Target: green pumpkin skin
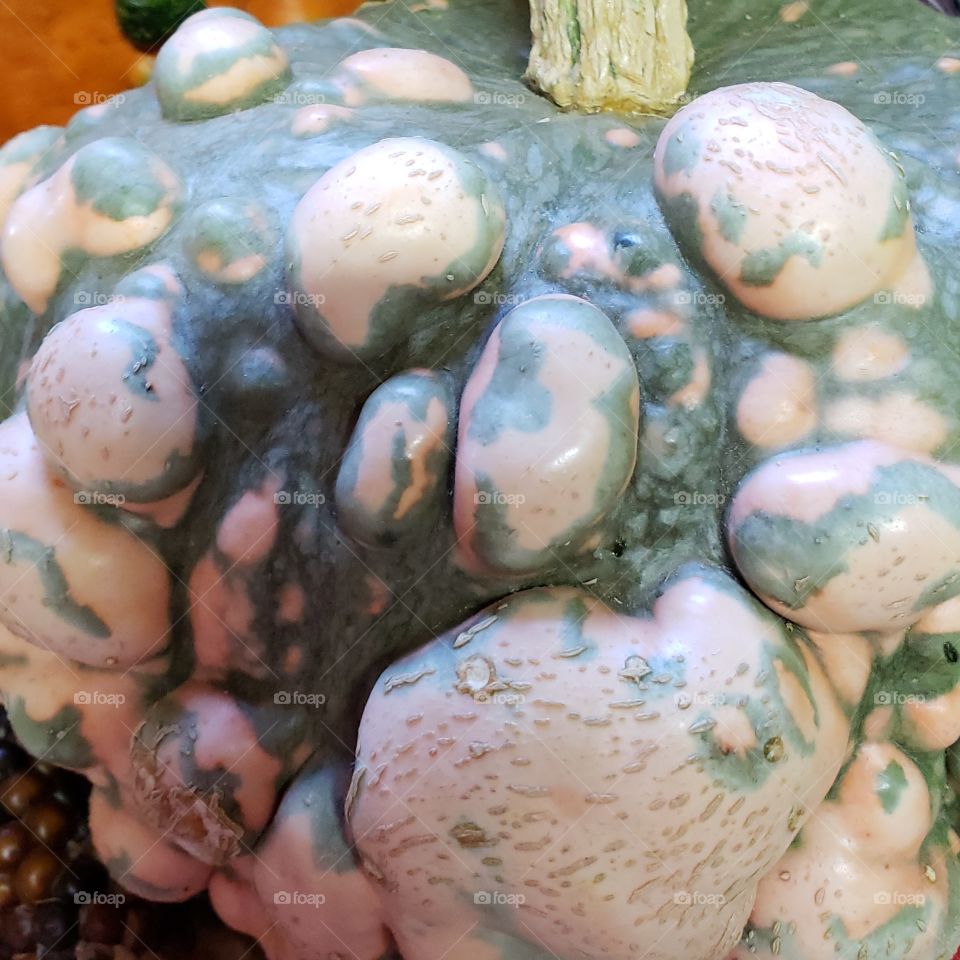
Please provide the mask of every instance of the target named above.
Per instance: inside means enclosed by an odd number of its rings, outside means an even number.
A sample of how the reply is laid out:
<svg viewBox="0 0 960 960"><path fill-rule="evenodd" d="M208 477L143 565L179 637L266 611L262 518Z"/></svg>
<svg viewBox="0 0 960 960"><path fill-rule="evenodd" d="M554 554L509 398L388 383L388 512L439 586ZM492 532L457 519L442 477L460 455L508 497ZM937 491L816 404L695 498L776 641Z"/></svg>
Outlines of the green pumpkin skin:
<svg viewBox="0 0 960 960"><path fill-rule="evenodd" d="M152 85L0 147L0 493L0 689L28 749L85 772L97 788L93 839L119 882L156 899L182 899L205 887L225 920L261 939L270 958L337 956L519 960L590 955L718 960L948 956L960 936L955 743L960 739L957 417L960 384L951 333L960 320L957 245L960 27L901 0L694 4L689 28L697 54L688 104L671 119L563 113L522 84L526 10L497 0L450 0L449 6L367 5L354 17L268 31L239 11L204 11L167 41ZM855 278L847 253L872 271Z"/></svg>

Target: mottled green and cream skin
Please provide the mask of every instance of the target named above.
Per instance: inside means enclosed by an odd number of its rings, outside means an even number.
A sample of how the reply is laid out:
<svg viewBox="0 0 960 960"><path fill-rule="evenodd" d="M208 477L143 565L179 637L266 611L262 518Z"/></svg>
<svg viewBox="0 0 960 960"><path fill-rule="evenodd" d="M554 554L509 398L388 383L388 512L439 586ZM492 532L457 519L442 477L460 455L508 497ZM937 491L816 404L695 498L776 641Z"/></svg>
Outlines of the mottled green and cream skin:
<svg viewBox="0 0 960 960"><path fill-rule="evenodd" d="M258 939L270 960L582 960L592 958L860 960L949 957L960 937L960 569L960 365L951 346L960 318L957 74L941 66L960 45L960 26L901 0L738 0L693 6L689 27L697 52L689 102L675 119L563 112L520 81L528 11L505 0L449 0L449 5L376 4L351 18L271 32L233 10L194 17L163 49L153 85L14 140L0 161L0 689L16 734L37 758L83 772L93 784L93 842L121 885L156 900L184 899L205 888L224 921ZM864 19L883 22L884 45L863 45ZM561 11L593 30L584 2Z"/></svg>
<svg viewBox="0 0 960 960"><path fill-rule="evenodd" d="M773 610L812 630L830 633L866 632L889 633L908 628L925 613L960 592L960 471L899 448L867 441L833 447L821 452L798 452L772 458L740 482L727 519L731 554L746 582Z"/></svg>
<svg viewBox="0 0 960 960"><path fill-rule="evenodd" d="M241 11L228 7L203 10L187 19L159 52L154 69L156 92L165 117L180 121L202 120L260 104L283 92L292 79L287 55L271 33L253 17Z"/></svg>
<svg viewBox="0 0 960 960"><path fill-rule="evenodd" d="M552 295L532 299L511 311L494 329L465 387L461 403L454 501L454 525L467 567L505 574L522 574L555 565L562 554L583 550L626 486L635 467L640 401L636 369L625 343L608 318L588 302L573 297Z"/></svg>
<svg viewBox="0 0 960 960"><path fill-rule="evenodd" d="M34 312L44 313L64 274L64 258L85 259L112 257L138 251L152 243L168 230L180 208L183 188L170 168L133 138L109 137L96 140L77 151L54 175L17 197L7 214L0 243L0 259L8 282Z"/></svg>
<svg viewBox="0 0 960 960"><path fill-rule="evenodd" d="M446 499L446 483L453 447L453 398L446 383L431 371L414 370L391 378L373 392L362 409L339 471L335 491L339 522L351 536L365 542L389 542L427 522Z"/></svg>
<svg viewBox="0 0 960 960"><path fill-rule="evenodd" d="M169 606L171 589L169 571L150 543L87 509L83 498L73 492L48 463L46 452L31 430L26 415L21 413L0 425L0 468L5 483L0 509L0 620L9 630L45 650L95 667L126 667L164 652L170 642Z"/></svg>
<svg viewBox="0 0 960 960"><path fill-rule="evenodd" d="M833 781L847 751L848 723L816 658L730 579L693 570L668 583L648 619L621 615L578 590L527 591L486 609L465 625L387 670L371 694L361 727L349 821L366 869L374 877L401 952L407 958L493 956L484 942L487 930L533 942L557 957L603 954L621 960L640 954L660 960L721 957L735 944L754 900L756 881L772 866ZM521 908L483 904L488 891L519 899Z"/></svg>
<svg viewBox="0 0 960 960"><path fill-rule="evenodd" d="M915 263L917 254L905 172L860 121L841 106L789 84L747 84L715 90L680 110L665 127L655 154L655 180L666 217L691 256L707 263L722 286L753 312L780 320L804 320L840 313L879 291L895 288L900 281L919 283L925 268Z"/></svg>
<svg viewBox="0 0 960 960"><path fill-rule="evenodd" d="M33 431L52 466L64 474L73 488L90 503L96 494L148 503L164 499L186 486L197 475L202 448L196 387L171 341L169 310L155 301L133 299L80 311L57 325L45 339L27 374L27 407Z"/></svg>
<svg viewBox="0 0 960 960"><path fill-rule="evenodd" d="M306 337L320 349L364 358L377 357L412 333L412 326L424 305L456 298L477 286L497 263L504 242L504 211L496 188L474 162L439 142L411 138L388 138L352 154L321 177L300 201L288 229L286 246L290 267L290 300Z"/></svg>

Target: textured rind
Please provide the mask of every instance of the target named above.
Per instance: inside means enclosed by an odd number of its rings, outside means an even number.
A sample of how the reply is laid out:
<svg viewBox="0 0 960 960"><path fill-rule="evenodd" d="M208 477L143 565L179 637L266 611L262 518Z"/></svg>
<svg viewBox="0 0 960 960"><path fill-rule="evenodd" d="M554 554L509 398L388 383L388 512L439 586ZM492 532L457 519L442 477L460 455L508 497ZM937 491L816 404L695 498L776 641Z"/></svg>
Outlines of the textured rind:
<svg viewBox="0 0 960 960"><path fill-rule="evenodd" d="M781 4L705 1L692 10L691 32L698 55L690 95L737 82L785 80L841 103L868 126L904 166L921 252L932 274L933 294L921 302L904 297L872 298L837 317L789 327L745 312L685 257L659 210L652 186L652 153L662 126L657 120L564 116L520 84L526 13L516 5L452 0L450 11L413 13L403 4L367 7L356 19L278 30L295 81L278 99L199 123L164 122L152 88L131 93L123 103L83 112L31 164L24 187L50 176L82 146L108 136L136 138L179 178L187 211L224 198L255 201L277 233L253 231L269 248L268 264L241 283L225 283L196 265L195 218L184 215L148 248L123 257L67 258L60 283L43 316L33 316L5 281L0 281L0 400L7 411L19 403L23 367L54 323L117 292L117 285L140 265L166 263L187 293L174 296L174 344L199 391L212 435L203 479L177 508L185 518L165 525L110 505L90 507L103 523L121 523L148 540L172 570L174 635L165 659L135 674L149 702L193 676L243 702L278 708L268 720L249 713L271 756L288 756L302 738L350 760L363 703L383 667L463 622L486 604L541 579L472 577L457 561L448 500L402 542L368 548L338 526L334 493L340 462L365 399L383 379L413 367L441 369L454 394L460 392L493 326L511 305L557 291L585 297L617 323L639 372L643 401L639 466L591 550L550 572L551 585L578 585L613 609L642 616L668 576L690 559L731 570L722 535L723 512L744 475L778 451L836 444L865 433L949 462L960 439L960 364L951 346L960 315L960 282L952 253L960 239L958 75L936 67L939 58L960 52L958 26L899 0L824 0L794 21L781 16ZM390 308L421 310L415 332L393 352L348 365L313 353L293 323L279 238L298 201L325 171L363 147L393 136L418 136L446 143L478 164L502 192L508 230L502 259L482 285L457 301L428 307L400 302ZM947 696L960 679L947 647L960 633L920 622L908 636L868 637L880 659L865 680L837 633L814 638L849 705L855 740L893 738L921 769L937 812L922 851L948 850L951 906L939 938L944 951L957 941L957 853L944 803L943 745L932 746L907 697ZM391 45L428 49L453 61L472 78L474 100L455 103L372 102L330 117L321 136L297 112L317 104L339 105L336 64L349 53ZM738 418L742 396L773 351L795 358L804 403L784 411L771 444L754 442L771 428ZM889 337L878 360L849 365L845 335L875 326ZM519 960L542 955L514 931L488 933L483 958ZM792 960L797 950L760 917L751 943ZM19 720L26 731L52 715L27 699ZM5 668L0 684L12 696L21 673ZM72 761L79 767L98 757L80 744ZM768 397L762 380L751 396Z"/></svg>

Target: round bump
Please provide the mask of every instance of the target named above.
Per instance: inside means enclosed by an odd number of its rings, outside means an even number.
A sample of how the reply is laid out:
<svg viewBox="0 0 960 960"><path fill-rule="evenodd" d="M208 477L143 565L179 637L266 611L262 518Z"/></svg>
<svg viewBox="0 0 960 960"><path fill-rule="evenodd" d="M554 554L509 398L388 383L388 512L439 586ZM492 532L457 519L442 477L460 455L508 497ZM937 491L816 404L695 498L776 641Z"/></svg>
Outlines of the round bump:
<svg viewBox="0 0 960 960"><path fill-rule="evenodd" d="M336 957L348 944L350 956L356 960L376 960L387 954L388 944L378 892L370 877L355 863L355 854L344 838L343 810L350 781L349 771L341 767L320 767L313 761L291 784L262 843L258 846L253 874L257 892L273 926L277 926L291 943L289 956ZM312 893L292 903L283 895L292 890Z"/></svg>
<svg viewBox="0 0 960 960"><path fill-rule="evenodd" d="M446 385L431 371L415 370L390 379L374 391L364 405L342 463L336 486L336 503L339 522L351 536L365 542L388 542L419 527L435 515L445 498L445 487L451 454L453 402Z"/></svg>
<svg viewBox="0 0 960 960"><path fill-rule="evenodd" d="M514 308L494 330L466 386L461 404L454 498L454 523L467 566L507 573L531 571L558 562L557 550L578 549L614 506L632 475L636 460L640 394L636 368L623 340L605 315L586 301L569 296L542 296Z"/></svg>
<svg viewBox="0 0 960 960"><path fill-rule="evenodd" d="M941 413L910 392L899 390L878 397L850 396L835 400L824 412L824 424L829 431L845 438L868 438L924 453L932 453L945 443L949 435L948 421Z"/></svg>
<svg viewBox="0 0 960 960"><path fill-rule="evenodd" d="M551 588L514 593L387 669L373 687L360 724L354 780L343 809L365 867L377 881L388 925L402 948L415 943L422 957L441 955L446 945L474 926L483 942L500 917L475 893L491 889L525 896L525 921L518 935L559 956L724 958L747 918L757 878L784 853L801 823L798 811L819 803L846 756L849 730L818 661L728 577L699 571L668 582L648 617L616 612L580 590ZM677 894L737 889L683 924L691 909ZM656 836L660 845L656 859L636 856L637 836ZM659 949L665 916L678 923L669 950ZM529 956L519 943L503 956Z"/></svg>
<svg viewBox="0 0 960 960"><path fill-rule="evenodd" d="M395 100L426 103L449 102L472 102L474 97L473 87L469 77L462 69L447 59L425 50L385 47L363 50L352 54L340 62L338 84L343 91L344 101L348 106L359 106L370 101Z"/></svg>
<svg viewBox="0 0 960 960"><path fill-rule="evenodd" d="M107 137L84 146L49 178L22 194L12 205L0 244L0 257L9 282L34 313L44 313L61 277L62 257L68 251L91 257L105 257L128 253L153 243L169 229L181 206L181 185L175 174L157 157L133 139Z"/></svg>
<svg viewBox="0 0 960 960"><path fill-rule="evenodd" d="M189 856L169 843L164 833L147 826L106 791L94 789L90 797L89 820L91 840L98 858L108 869L113 879L123 888L140 897L157 902L181 902L189 899L205 889L210 878L211 868Z"/></svg>
<svg viewBox="0 0 960 960"><path fill-rule="evenodd" d="M744 479L735 495L728 520L728 535L735 562L749 585L766 604L785 617L814 630L829 633L900 631L921 617L925 611L960 593L960 490L936 463L918 454L872 442L858 442L814 452L791 454L768 460Z"/></svg>
<svg viewBox="0 0 960 960"><path fill-rule="evenodd" d="M663 129L655 153L655 181L659 199L672 228L686 247L707 262L719 279L745 306L762 315L783 320L805 320L839 313L895 283L915 259L916 247L904 172L864 125L841 106L784 83L752 83L714 90L680 110Z"/></svg>
<svg viewBox="0 0 960 960"><path fill-rule="evenodd" d="M205 202L193 210L184 226L185 230L184 251L200 272L214 281L225 284L239 284L252 279L266 266L273 252L275 237L273 230L263 211L254 204L230 198L222 198Z"/></svg>
<svg viewBox="0 0 960 960"><path fill-rule="evenodd" d="M142 716L143 673L85 668L13 635L5 628L0 627L0 654L5 665L0 678L0 684L10 724L24 748L35 757L55 765L81 771L94 783L106 786L112 777L122 783L129 775L128 751L130 734Z"/></svg>
<svg viewBox="0 0 960 960"><path fill-rule="evenodd" d="M206 119L264 103L282 92L292 79L288 58L270 31L249 15L231 8L214 8L199 12L188 18L164 45L158 54L153 74L157 95L164 117L171 120L188 121Z"/></svg>
<svg viewBox="0 0 960 960"><path fill-rule="evenodd" d="M82 499L51 473L25 415L18 414L0 426L0 475L3 495L0 499L0 620L13 632L42 648L92 666L125 667L161 653L168 644L170 589L168 572L154 550L120 526L104 522L78 502Z"/></svg>
<svg viewBox="0 0 960 960"><path fill-rule="evenodd" d="M751 926L733 960L761 957L772 960L778 955L802 958L849 957L870 958L885 953L909 960L949 955L943 948L952 943L948 910L951 894L952 853L944 847L948 832L933 828L932 800L923 769L892 743L863 743L830 798L819 806L794 844L760 883L751 918Z"/></svg>
<svg viewBox="0 0 960 960"><path fill-rule="evenodd" d="M197 395L184 363L169 339L149 326L157 307L153 301L123 301L117 304L91 308L69 316L48 334L34 357L27 380L27 403L31 424L50 461L89 502L95 502L95 494L142 503L156 502L184 488L198 473L201 448Z"/></svg>
<svg viewBox="0 0 960 960"><path fill-rule="evenodd" d="M292 119L291 129L294 136L301 138L317 136L326 132L333 124L348 122L354 117L355 111L346 107L330 104L316 104L303 107L297 110Z"/></svg>
<svg viewBox="0 0 960 960"><path fill-rule="evenodd" d="M739 432L752 445L764 448L782 448L797 442L812 432L816 425L816 378L814 369L809 363L789 354L771 353L763 358L758 371L748 383L740 396L736 409L736 421Z"/></svg>
<svg viewBox="0 0 960 960"><path fill-rule="evenodd" d="M503 248L505 216L498 192L477 164L442 143L416 138L382 140L351 155L324 174L297 205L287 233L287 259L290 266L291 300L304 333L317 348L360 356L377 355L413 333L424 304L453 299L474 288L492 270Z"/></svg>
<svg viewBox="0 0 960 960"><path fill-rule="evenodd" d="M870 382L891 377L903 370L910 360L909 348L902 338L875 325L869 325L864 327L852 327L841 332L834 347L832 358L833 370L839 379L849 382Z"/></svg>
<svg viewBox="0 0 960 960"><path fill-rule="evenodd" d="M219 865L242 852L243 846L253 843L272 816L285 764L267 748L278 743L280 718L276 713L265 719L265 711L214 688L190 682L153 705L130 743L134 793L140 814L157 829L165 832L169 840L202 862ZM298 730L296 722L286 725L283 756L295 767L304 759L288 740Z"/></svg>
<svg viewBox="0 0 960 960"><path fill-rule="evenodd" d="M47 153L53 149L62 136L62 129L54 126L40 126L16 136L0 148L0 226L1 228L14 201L29 181L37 165Z"/></svg>

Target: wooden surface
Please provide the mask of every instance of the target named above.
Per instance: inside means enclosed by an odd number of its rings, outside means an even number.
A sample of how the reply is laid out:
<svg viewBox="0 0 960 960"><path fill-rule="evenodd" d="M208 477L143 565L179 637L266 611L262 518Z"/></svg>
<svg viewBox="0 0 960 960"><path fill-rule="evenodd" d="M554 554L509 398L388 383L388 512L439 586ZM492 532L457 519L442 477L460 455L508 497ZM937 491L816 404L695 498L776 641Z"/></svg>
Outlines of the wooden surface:
<svg viewBox="0 0 960 960"><path fill-rule="evenodd" d="M0 0L0 84L5 94L0 99L0 145L19 131L43 124L63 124L78 109L142 82L148 76L150 62L124 40L116 24L112 0L83 0L79 3L62 0ZM246 9L269 25L347 13L356 7L354 0L237 0L229 5Z"/></svg>

